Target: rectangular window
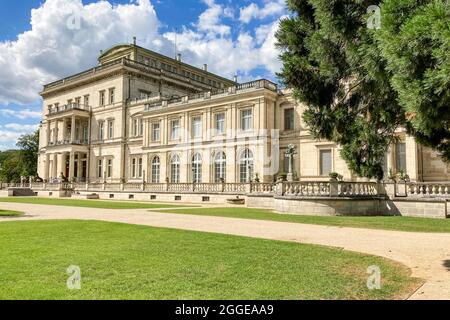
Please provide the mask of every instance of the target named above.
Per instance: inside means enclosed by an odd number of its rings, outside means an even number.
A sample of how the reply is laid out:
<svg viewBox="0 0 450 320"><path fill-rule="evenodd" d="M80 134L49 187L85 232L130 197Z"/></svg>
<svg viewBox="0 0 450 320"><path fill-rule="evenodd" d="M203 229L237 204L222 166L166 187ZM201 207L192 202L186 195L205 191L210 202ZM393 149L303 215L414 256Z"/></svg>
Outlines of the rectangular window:
<svg viewBox="0 0 450 320"><path fill-rule="evenodd" d="M142 118L141 117L138 121L139 125L139 136L143 136L144 128L144 122Z"/></svg>
<svg viewBox="0 0 450 320"><path fill-rule="evenodd" d="M86 125L84 126L83 127L83 140L86 144L87 143L89 139L89 135L88 126Z"/></svg>
<svg viewBox="0 0 450 320"><path fill-rule="evenodd" d="M79 107L81 103L81 99L82 98L78 97L76 98L75 99L75 103L77 106L78 107Z"/></svg>
<svg viewBox="0 0 450 320"><path fill-rule="evenodd" d="M180 120L175 120L171 121L171 140L178 140L180 137Z"/></svg>
<svg viewBox="0 0 450 320"><path fill-rule="evenodd" d="M112 88L110 89L109 90L109 104L113 104L115 101L115 90L116 89Z"/></svg>
<svg viewBox="0 0 450 320"><path fill-rule="evenodd" d="M99 96L99 102L100 106L105 106L105 91L100 91Z"/></svg>
<svg viewBox="0 0 450 320"><path fill-rule="evenodd" d="M137 169L137 160L138 159L134 158L132 160L132 177L134 178L136 177Z"/></svg>
<svg viewBox="0 0 450 320"><path fill-rule="evenodd" d="M138 119L136 118L132 120L132 136L134 137L138 136Z"/></svg>
<svg viewBox="0 0 450 320"><path fill-rule="evenodd" d="M99 132L98 137L100 141L104 140L104 123L105 122L101 121L99 123Z"/></svg>
<svg viewBox="0 0 450 320"><path fill-rule="evenodd" d="M143 177L143 160L144 159L140 158L138 160L138 177L141 178Z"/></svg>
<svg viewBox="0 0 450 320"><path fill-rule="evenodd" d="M252 110L250 109L246 109L248 110L242 110L241 113L241 128L243 131L247 131L252 129Z"/></svg>
<svg viewBox="0 0 450 320"><path fill-rule="evenodd" d="M294 130L294 108L284 109L284 129L287 130Z"/></svg>
<svg viewBox="0 0 450 320"><path fill-rule="evenodd" d="M192 134L193 138L201 138L202 136L202 122L201 117L194 117L192 121Z"/></svg>
<svg viewBox="0 0 450 320"><path fill-rule="evenodd" d="M156 123L152 124L152 133L151 140L154 142L160 141L160 125L159 123Z"/></svg>
<svg viewBox="0 0 450 320"><path fill-rule="evenodd" d="M114 122L113 120L109 120L108 123L108 139L113 139L114 135Z"/></svg>
<svg viewBox="0 0 450 320"><path fill-rule="evenodd" d="M89 95L85 95L84 98L84 103L83 101L84 106L88 107L89 105Z"/></svg>
<svg viewBox="0 0 450 320"><path fill-rule="evenodd" d="M220 113L215 115L215 124L216 134L224 134L225 132L225 113Z"/></svg>
<svg viewBox="0 0 450 320"><path fill-rule="evenodd" d="M330 175L328 174L332 172L332 150L320 150L320 174L321 176L325 176Z"/></svg>
<svg viewBox="0 0 450 320"><path fill-rule="evenodd" d="M112 177L112 159L108 159L107 162L107 177L110 178Z"/></svg>
<svg viewBox="0 0 450 320"><path fill-rule="evenodd" d="M404 143L397 143L396 146L396 170L397 172L401 171L405 171L406 173L406 144Z"/></svg>
<svg viewBox="0 0 450 320"><path fill-rule="evenodd" d="M102 178L103 176L103 163L101 159L99 159L98 162L98 170L97 168L98 172L98 178Z"/></svg>

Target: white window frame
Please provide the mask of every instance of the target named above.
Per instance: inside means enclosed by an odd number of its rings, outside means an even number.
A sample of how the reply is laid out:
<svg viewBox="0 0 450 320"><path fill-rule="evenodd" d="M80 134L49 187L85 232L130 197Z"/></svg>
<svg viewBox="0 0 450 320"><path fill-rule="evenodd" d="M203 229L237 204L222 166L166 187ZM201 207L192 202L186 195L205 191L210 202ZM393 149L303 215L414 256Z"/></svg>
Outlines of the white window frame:
<svg viewBox="0 0 450 320"><path fill-rule="evenodd" d="M109 104L114 104L115 102L115 88L110 88L109 91Z"/></svg>
<svg viewBox="0 0 450 320"><path fill-rule="evenodd" d="M173 155L170 162L170 169L171 183L180 183L181 164L181 160L179 155Z"/></svg>
<svg viewBox="0 0 450 320"><path fill-rule="evenodd" d="M170 136L171 140L179 140L180 138L180 132L181 126L180 119L174 119L170 121L170 125L171 131ZM176 126L173 124L177 123L178 125Z"/></svg>
<svg viewBox="0 0 450 320"><path fill-rule="evenodd" d="M107 134L108 132L107 137L109 139L113 139L114 137L114 120L110 119L109 121L108 119L107 130Z"/></svg>
<svg viewBox="0 0 450 320"><path fill-rule="evenodd" d="M159 156L155 156L152 160L151 183L160 183L161 162Z"/></svg>
<svg viewBox="0 0 450 320"><path fill-rule="evenodd" d="M202 163L202 157L200 153L195 153L192 157L191 168L192 166L192 182L195 183L202 183L202 168L203 170Z"/></svg>
<svg viewBox="0 0 450 320"><path fill-rule="evenodd" d="M106 96L105 98L106 93L105 90L103 90L99 92L99 105L101 106L105 106L106 100L105 102Z"/></svg>
<svg viewBox="0 0 450 320"><path fill-rule="evenodd" d="M107 159L106 162L107 168L106 172L107 170L107 178L112 178L113 168L113 159Z"/></svg>
<svg viewBox="0 0 450 320"><path fill-rule="evenodd" d="M326 177L329 176L329 173L333 172L334 168L334 162L333 164L334 155L333 148L327 147L323 147L318 149L318 168L319 170L318 175L322 177ZM330 155L330 171L326 173L322 165L322 155L325 153L329 153Z"/></svg>
<svg viewBox="0 0 450 320"><path fill-rule="evenodd" d="M254 172L254 155L252 151L250 149L246 148L241 152L239 160L239 178L241 183L249 183L251 180L253 176Z"/></svg>
<svg viewBox="0 0 450 320"><path fill-rule="evenodd" d="M157 142L161 141L161 126L160 122L156 122L151 124L151 141L153 142Z"/></svg>
<svg viewBox="0 0 450 320"><path fill-rule="evenodd" d="M98 139L99 141L103 141L104 139L104 129L105 123L102 119L100 122L99 120L99 124Z"/></svg>
<svg viewBox="0 0 450 320"><path fill-rule="evenodd" d="M251 131L253 128L253 109L249 108L244 109L240 110L240 121L241 131Z"/></svg>
<svg viewBox="0 0 450 320"><path fill-rule="evenodd" d="M192 119L192 138L202 138L202 117L200 116L194 116Z"/></svg>
<svg viewBox="0 0 450 320"><path fill-rule="evenodd" d="M227 161L225 152L219 152L215 155L214 160L214 179L215 183L220 183L222 178L225 182L226 181Z"/></svg>
<svg viewBox="0 0 450 320"><path fill-rule="evenodd" d="M215 130L217 135L221 135L225 134L226 128L226 113L224 112L220 112L215 114ZM220 115L221 116L223 116L223 118L219 120Z"/></svg>

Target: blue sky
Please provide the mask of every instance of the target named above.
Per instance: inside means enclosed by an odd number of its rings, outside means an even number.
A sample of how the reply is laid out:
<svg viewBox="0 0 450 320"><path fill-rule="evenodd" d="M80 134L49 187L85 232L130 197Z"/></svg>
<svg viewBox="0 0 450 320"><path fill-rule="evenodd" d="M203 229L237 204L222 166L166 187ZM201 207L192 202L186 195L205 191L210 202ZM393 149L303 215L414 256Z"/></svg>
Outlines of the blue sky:
<svg viewBox="0 0 450 320"><path fill-rule="evenodd" d="M82 0L29 0L25 1L1 1L0 6L0 150L13 148L19 135L33 131L39 123L42 103L38 94L43 84L94 66L99 51L119 42L131 42L132 37L136 36L140 45L167 55L174 55L175 32L179 50L185 62L200 66L204 63L208 63L210 70L229 78L237 74L241 82L263 77L276 81L275 74L281 65L277 58L278 53L274 46L274 35L280 18L287 13L283 0L120 0L113 1Z"/></svg>

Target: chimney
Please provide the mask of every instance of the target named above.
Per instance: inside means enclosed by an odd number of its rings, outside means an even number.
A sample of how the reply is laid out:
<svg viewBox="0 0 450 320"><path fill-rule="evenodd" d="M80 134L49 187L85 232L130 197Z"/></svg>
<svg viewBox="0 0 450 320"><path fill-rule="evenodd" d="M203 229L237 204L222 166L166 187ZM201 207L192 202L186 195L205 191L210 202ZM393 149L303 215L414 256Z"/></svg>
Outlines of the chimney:
<svg viewBox="0 0 450 320"><path fill-rule="evenodd" d="M205 64L203 66L203 71L207 71L206 72L208 71L208 66L209 65Z"/></svg>
<svg viewBox="0 0 450 320"><path fill-rule="evenodd" d="M181 53L178 53L176 57L176 59L179 63L180 61L181 63L182 57Z"/></svg>
<svg viewBox="0 0 450 320"><path fill-rule="evenodd" d="M103 55L103 50L100 50L100 55Z"/></svg>
<svg viewBox="0 0 450 320"><path fill-rule="evenodd" d="M137 40L136 36L134 36L133 39L133 45L136 46Z"/></svg>
<svg viewBox="0 0 450 320"><path fill-rule="evenodd" d="M236 84L238 81L238 77L236 74L233 79L233 80Z"/></svg>

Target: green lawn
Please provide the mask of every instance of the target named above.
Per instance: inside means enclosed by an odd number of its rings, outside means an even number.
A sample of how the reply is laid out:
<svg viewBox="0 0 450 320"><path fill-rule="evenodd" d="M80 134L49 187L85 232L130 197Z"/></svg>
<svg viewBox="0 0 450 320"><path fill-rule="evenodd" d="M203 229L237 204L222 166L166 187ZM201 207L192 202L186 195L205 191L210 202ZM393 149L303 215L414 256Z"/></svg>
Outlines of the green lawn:
<svg viewBox="0 0 450 320"><path fill-rule="evenodd" d="M403 217L397 216L393 217L381 216L370 217L330 216L306 216L279 214L274 213L269 210L245 208L187 208L183 209L164 211L169 213L200 215L228 217L250 219L311 224L361 228L393 230L417 232L450 232L450 219L435 219L425 218Z"/></svg>
<svg viewBox="0 0 450 320"><path fill-rule="evenodd" d="M0 210L0 217L17 217L23 215L23 213L22 212L12 211L4 210Z"/></svg>
<svg viewBox="0 0 450 320"><path fill-rule="evenodd" d="M404 298L422 283L418 279L410 278L410 271L404 266L382 258L318 246L205 233L112 223L88 221L30 221L26 222L4 222L0 224L0 299L320 299L379 299ZM367 290L367 268L372 265L380 266L382 273L382 290ZM81 290L68 290L66 284L68 277L66 270L71 264L81 268Z"/></svg>
<svg viewBox="0 0 450 320"><path fill-rule="evenodd" d="M120 202L112 200L108 201L100 200L90 200L68 199L39 198L31 197L19 197L17 198L10 197L6 198L0 198L0 202L33 204L44 205L70 206L75 207L97 208L102 209L140 209L171 208L175 208L180 206L164 204L148 203L143 203L128 201L130 202Z"/></svg>

